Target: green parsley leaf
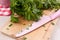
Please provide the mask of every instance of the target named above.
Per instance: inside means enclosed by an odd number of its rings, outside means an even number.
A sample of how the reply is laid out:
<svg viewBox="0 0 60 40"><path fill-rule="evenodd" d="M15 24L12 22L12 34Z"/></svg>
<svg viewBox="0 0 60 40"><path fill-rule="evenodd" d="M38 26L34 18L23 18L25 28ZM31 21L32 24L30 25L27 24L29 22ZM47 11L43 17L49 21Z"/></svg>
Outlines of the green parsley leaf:
<svg viewBox="0 0 60 40"><path fill-rule="evenodd" d="M43 14L42 13L43 10L48 9L60 9L60 0L59 2L56 0L10 0L10 4L11 2L10 6L12 13L13 16L11 16L11 22L19 22L19 18L15 17L14 16L15 12L18 16L22 16L24 19L29 20L38 21Z"/></svg>

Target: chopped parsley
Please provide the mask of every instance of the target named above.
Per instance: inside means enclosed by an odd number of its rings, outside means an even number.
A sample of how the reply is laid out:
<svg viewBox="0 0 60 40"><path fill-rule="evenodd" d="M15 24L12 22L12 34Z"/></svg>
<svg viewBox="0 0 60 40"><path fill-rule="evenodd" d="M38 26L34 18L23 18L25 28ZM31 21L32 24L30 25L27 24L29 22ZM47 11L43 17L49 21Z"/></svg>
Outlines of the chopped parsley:
<svg viewBox="0 0 60 40"><path fill-rule="evenodd" d="M23 40L26 40L28 38L24 37L23 36Z"/></svg>
<svg viewBox="0 0 60 40"><path fill-rule="evenodd" d="M53 22L50 24L55 25Z"/></svg>
<svg viewBox="0 0 60 40"><path fill-rule="evenodd" d="M14 24L10 24L9 27L10 27Z"/></svg>
<svg viewBox="0 0 60 40"><path fill-rule="evenodd" d="M29 28L25 28L28 30L29 30Z"/></svg>

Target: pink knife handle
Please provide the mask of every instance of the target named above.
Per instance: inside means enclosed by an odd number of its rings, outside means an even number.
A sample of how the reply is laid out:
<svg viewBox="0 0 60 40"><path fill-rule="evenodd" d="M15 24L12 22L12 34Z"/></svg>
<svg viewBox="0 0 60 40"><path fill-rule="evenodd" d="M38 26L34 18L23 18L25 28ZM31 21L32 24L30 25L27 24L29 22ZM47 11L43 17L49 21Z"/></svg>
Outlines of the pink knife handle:
<svg viewBox="0 0 60 40"><path fill-rule="evenodd" d="M52 20L60 16L60 8L59 10L50 16Z"/></svg>

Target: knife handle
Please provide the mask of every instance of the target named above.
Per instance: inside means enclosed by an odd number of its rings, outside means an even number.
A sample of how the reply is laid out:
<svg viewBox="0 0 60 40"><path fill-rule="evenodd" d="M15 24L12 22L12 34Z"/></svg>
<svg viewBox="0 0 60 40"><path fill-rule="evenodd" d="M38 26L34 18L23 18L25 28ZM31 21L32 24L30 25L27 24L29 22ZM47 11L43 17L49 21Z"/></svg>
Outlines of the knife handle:
<svg viewBox="0 0 60 40"><path fill-rule="evenodd" d="M50 16L52 20L60 16L60 8L58 11L51 15Z"/></svg>

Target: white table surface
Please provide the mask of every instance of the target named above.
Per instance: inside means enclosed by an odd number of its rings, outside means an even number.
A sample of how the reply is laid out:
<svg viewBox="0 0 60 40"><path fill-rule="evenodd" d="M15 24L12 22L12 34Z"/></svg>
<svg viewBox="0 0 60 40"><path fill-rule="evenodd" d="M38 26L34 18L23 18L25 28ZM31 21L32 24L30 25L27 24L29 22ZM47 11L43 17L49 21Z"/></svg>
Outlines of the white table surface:
<svg viewBox="0 0 60 40"><path fill-rule="evenodd" d="M1 29L9 18L8 16L0 16L0 27ZM13 39L5 35L0 32L0 40L16 40L14 39Z"/></svg>
<svg viewBox="0 0 60 40"><path fill-rule="evenodd" d="M52 33L50 40L60 40L60 17L56 24L53 32Z"/></svg>
<svg viewBox="0 0 60 40"><path fill-rule="evenodd" d="M0 40L16 40L14 39L2 34L1 32L0 35Z"/></svg>
<svg viewBox="0 0 60 40"><path fill-rule="evenodd" d="M51 36L50 40L60 40L60 19L59 19L55 26L55 28ZM0 16L0 28L3 27L3 26L9 18L10 17L7 17L3 16L5 17ZM2 34L1 32L0 34L0 40L16 40L14 39L13 39L7 36Z"/></svg>

